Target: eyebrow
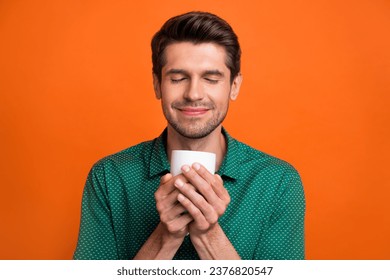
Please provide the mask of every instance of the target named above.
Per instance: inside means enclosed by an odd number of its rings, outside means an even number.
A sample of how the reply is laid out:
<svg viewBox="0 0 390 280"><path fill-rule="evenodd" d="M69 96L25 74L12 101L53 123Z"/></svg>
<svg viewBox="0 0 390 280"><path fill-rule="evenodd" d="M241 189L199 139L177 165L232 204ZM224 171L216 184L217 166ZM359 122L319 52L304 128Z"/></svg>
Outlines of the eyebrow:
<svg viewBox="0 0 390 280"><path fill-rule="evenodd" d="M202 73L203 77L205 75L212 75L222 77L224 77L224 73L216 69L214 70L207 70ZM168 75L173 74L178 74L189 75L188 71L187 71L183 69L176 69L174 68L169 70L165 73Z"/></svg>
<svg viewBox="0 0 390 280"><path fill-rule="evenodd" d="M166 72L167 75L172 74L183 74L188 75L188 72L182 69L171 69Z"/></svg>
<svg viewBox="0 0 390 280"><path fill-rule="evenodd" d="M224 73L218 70L208 70L204 72L203 75L209 75L221 77L224 77Z"/></svg>

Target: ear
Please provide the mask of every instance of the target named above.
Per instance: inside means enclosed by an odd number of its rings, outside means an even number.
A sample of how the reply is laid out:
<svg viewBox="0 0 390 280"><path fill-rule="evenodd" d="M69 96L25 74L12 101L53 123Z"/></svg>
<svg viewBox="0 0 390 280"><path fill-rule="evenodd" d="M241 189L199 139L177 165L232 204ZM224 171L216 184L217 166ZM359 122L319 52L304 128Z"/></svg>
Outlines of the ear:
<svg viewBox="0 0 390 280"><path fill-rule="evenodd" d="M158 100L161 99L161 86L158 78L155 73L154 75L153 73L153 84L155 95Z"/></svg>
<svg viewBox="0 0 390 280"><path fill-rule="evenodd" d="M230 95L230 99L234 101L238 96L242 81L243 77L242 77L241 73L238 73L234 79L232 83Z"/></svg>

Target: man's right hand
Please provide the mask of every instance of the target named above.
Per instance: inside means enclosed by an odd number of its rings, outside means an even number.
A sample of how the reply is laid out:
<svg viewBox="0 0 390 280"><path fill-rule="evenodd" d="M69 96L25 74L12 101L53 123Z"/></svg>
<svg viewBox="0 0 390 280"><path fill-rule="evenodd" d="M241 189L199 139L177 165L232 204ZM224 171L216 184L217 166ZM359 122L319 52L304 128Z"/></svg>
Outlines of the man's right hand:
<svg viewBox="0 0 390 280"><path fill-rule="evenodd" d="M172 259L182 243L186 234L188 233L188 225L193 219L186 211L186 209L179 203L177 199L179 192L174 185L175 180L180 177L183 181L188 182L183 175L178 175L174 177L170 174L167 174L161 178L160 185L155 193L156 206L160 217L160 222L156 228L152 233L134 258L135 259Z"/></svg>
<svg viewBox="0 0 390 280"><path fill-rule="evenodd" d="M182 175L178 175L174 177L169 173L162 177L160 181L160 185L155 193L156 207L160 217L160 224L162 224L164 231L164 235L163 242L166 237L168 240L177 239L183 239L188 232L188 224L193 220L192 216L188 214L185 208L179 203L177 199L179 192L174 185L175 180L180 177L183 181L187 182L188 180Z"/></svg>

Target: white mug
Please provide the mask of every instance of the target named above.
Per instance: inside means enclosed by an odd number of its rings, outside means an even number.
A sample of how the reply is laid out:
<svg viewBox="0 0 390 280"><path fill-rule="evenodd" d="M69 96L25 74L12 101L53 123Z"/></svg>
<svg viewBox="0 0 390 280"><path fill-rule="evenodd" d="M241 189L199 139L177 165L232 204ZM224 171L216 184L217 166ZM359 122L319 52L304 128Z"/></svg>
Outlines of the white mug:
<svg viewBox="0 0 390 280"><path fill-rule="evenodd" d="M194 163L198 163L204 166L211 174L215 174L216 156L214 153L186 150L173 150L171 156L171 168L170 173L174 176L178 175L178 174L182 173L181 169L183 165L187 165L191 166Z"/></svg>

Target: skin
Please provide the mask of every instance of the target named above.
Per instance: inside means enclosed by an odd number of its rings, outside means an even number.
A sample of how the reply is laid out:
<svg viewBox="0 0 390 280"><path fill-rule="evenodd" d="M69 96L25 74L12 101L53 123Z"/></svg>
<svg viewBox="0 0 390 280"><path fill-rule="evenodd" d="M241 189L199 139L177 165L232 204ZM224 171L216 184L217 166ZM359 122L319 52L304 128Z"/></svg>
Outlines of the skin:
<svg viewBox="0 0 390 280"><path fill-rule="evenodd" d="M226 153L226 143L221 131L223 121L227 113L230 100L235 100L238 95L242 79L240 74L235 77L231 84L230 79L230 71L226 65L226 53L224 48L213 43L194 44L187 42L171 44L165 49L166 63L162 69L161 82L154 75L154 87L156 98L161 100L163 112L168 122L167 154L169 158L173 149L194 150L212 152L216 154L216 169L218 170ZM202 165L196 163L191 166L182 166L182 174L173 177L170 173L163 176L160 181L160 185L155 194L156 205L160 218L160 223L137 254L135 259L172 259L188 232L192 242L201 259L241 259L220 226L218 220L224 213L230 202L230 197L223 185L223 181L220 176L209 173Z"/></svg>

